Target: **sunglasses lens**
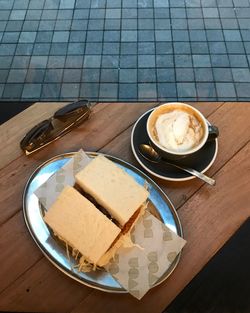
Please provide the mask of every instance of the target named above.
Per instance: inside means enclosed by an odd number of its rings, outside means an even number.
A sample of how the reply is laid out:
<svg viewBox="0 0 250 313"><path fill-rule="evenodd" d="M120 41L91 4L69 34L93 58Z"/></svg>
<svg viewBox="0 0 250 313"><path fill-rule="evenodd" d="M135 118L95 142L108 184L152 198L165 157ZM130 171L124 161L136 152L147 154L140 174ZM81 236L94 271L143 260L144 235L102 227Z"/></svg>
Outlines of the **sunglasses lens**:
<svg viewBox="0 0 250 313"><path fill-rule="evenodd" d="M60 120L64 120L68 118L75 117L76 117L83 114L88 112L89 110L89 102L86 100L80 100L82 101L75 102L68 105L62 108L55 112L54 117L55 118Z"/></svg>
<svg viewBox="0 0 250 313"><path fill-rule="evenodd" d="M50 120L45 120L43 121L31 129L26 135L23 139L20 144L21 148L23 149L27 148L30 144L32 142L39 139L45 138L48 134L53 128L53 127Z"/></svg>

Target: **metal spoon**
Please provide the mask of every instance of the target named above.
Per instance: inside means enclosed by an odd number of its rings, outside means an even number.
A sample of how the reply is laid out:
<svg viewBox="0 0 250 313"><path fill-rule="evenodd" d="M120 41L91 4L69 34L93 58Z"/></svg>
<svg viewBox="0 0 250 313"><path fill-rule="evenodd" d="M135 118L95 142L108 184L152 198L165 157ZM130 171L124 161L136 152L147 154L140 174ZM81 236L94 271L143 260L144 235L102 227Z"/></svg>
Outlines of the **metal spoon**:
<svg viewBox="0 0 250 313"><path fill-rule="evenodd" d="M195 176L209 184L213 186L216 184L215 180L201 173L194 169L188 167L182 166L180 166L176 164L166 160L161 157L158 153L158 152L153 149L154 148L149 145L145 144L140 144L139 149L140 154L146 159L151 162L156 163L163 162L167 164L171 165L182 170L191 174Z"/></svg>

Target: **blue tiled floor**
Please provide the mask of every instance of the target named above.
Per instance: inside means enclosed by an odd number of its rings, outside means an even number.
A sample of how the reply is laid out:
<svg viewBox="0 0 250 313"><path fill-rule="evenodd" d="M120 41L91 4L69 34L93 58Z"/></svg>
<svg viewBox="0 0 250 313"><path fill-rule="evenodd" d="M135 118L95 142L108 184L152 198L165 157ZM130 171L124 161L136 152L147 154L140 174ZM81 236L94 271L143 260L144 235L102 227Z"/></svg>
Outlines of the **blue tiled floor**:
<svg viewBox="0 0 250 313"><path fill-rule="evenodd" d="M250 0L0 0L0 99L5 100L74 100L80 97L95 100L108 101L181 100L250 100Z"/></svg>

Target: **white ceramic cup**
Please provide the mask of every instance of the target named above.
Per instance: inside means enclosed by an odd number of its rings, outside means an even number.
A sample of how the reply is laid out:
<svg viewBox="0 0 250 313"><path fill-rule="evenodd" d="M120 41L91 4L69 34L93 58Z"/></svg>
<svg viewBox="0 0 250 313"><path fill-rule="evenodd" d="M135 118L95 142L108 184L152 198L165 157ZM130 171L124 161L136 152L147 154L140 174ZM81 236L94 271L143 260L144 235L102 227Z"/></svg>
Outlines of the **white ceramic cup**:
<svg viewBox="0 0 250 313"><path fill-rule="evenodd" d="M191 155L195 153L201 149L205 144L209 140L214 140L218 136L219 132L217 127L209 124L206 119L200 111L190 105L184 103L180 103L166 103L159 106L154 109L150 114L147 121L147 131L151 144L158 153L163 157L167 159L177 160ZM166 113L173 111L174 110L180 110L186 112L191 115L195 117L201 125L203 130L203 135L198 144L193 146L193 147L184 151L179 151L172 149L167 148L160 144L160 143L156 138L154 134L155 130L155 124L159 116Z"/></svg>

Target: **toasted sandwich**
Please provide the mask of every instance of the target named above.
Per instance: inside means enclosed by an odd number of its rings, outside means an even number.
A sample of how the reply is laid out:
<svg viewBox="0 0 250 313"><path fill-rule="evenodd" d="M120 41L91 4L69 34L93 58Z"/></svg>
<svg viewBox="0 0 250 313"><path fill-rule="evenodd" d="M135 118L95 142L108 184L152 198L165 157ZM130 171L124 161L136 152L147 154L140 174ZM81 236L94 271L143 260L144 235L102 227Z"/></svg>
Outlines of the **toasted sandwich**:
<svg viewBox="0 0 250 313"><path fill-rule="evenodd" d="M51 227L55 235L68 244L73 249L78 251L84 261L93 264L94 268L98 263L99 259L105 255L109 249L119 236L121 229L117 226L100 211L87 199L72 187L66 186L61 193L55 202L46 213L44 219L47 224ZM107 263L110 259L105 258Z"/></svg>
<svg viewBox="0 0 250 313"><path fill-rule="evenodd" d="M83 169L75 176L77 186L80 187L87 197L89 194L95 202L105 209L115 223L122 229L126 228L128 230L134 224L133 221L137 220L141 213L141 210L145 208L145 203L149 193L144 187L139 184L128 174L121 168L113 162L101 155L100 155L95 158Z"/></svg>
<svg viewBox="0 0 250 313"><path fill-rule="evenodd" d="M146 206L146 201L149 193L146 189L138 183L120 167L105 157L100 155L92 160L90 163L75 176L76 182L75 187L66 186L61 193L55 202L46 213L44 219L46 223L50 226L56 236L65 242L67 246L71 246L73 257L75 250L78 257L79 270L88 271L95 268L105 266L115 254L119 247L130 247L134 245L130 238L130 234L133 226L144 213Z"/></svg>

